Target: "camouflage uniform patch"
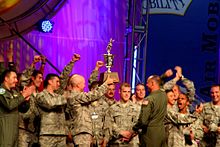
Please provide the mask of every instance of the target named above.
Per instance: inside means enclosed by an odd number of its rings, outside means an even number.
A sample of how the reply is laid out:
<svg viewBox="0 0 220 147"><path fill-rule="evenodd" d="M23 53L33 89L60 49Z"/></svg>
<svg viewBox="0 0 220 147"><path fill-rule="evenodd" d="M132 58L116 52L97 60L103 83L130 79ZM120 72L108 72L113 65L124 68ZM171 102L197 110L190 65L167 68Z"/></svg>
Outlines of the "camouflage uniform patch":
<svg viewBox="0 0 220 147"><path fill-rule="evenodd" d="M40 136L39 140L40 144L41 147L66 147L66 137L62 136L51 136L47 135L49 136Z"/></svg>
<svg viewBox="0 0 220 147"><path fill-rule="evenodd" d="M73 137L74 142L76 146L83 147L90 147L92 143L92 135L87 133L83 133L79 134Z"/></svg>

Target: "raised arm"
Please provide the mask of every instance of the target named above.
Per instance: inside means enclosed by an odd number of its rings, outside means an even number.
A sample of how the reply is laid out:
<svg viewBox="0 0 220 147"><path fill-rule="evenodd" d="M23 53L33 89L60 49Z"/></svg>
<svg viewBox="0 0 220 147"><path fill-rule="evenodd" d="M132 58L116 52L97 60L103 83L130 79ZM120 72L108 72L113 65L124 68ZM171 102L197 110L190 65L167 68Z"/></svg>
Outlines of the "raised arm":
<svg viewBox="0 0 220 147"><path fill-rule="evenodd" d="M40 61L41 59L42 58L38 55L34 56L33 62L31 64L27 69L22 72L21 76L19 81L21 82L19 84L23 86L27 85L28 84L29 84L31 78L31 74L32 76L34 69L35 71L35 67L36 63Z"/></svg>
<svg viewBox="0 0 220 147"><path fill-rule="evenodd" d="M89 82L89 86L91 86L91 85L94 81L98 81L98 79L99 69L104 66L104 62L102 61L97 61L96 64L95 68L90 75Z"/></svg>
<svg viewBox="0 0 220 147"><path fill-rule="evenodd" d="M181 79L183 83L183 86L184 84L187 90L187 94L190 100L191 101L195 99L195 90L194 83L188 79L187 78L183 78L183 75Z"/></svg>
<svg viewBox="0 0 220 147"><path fill-rule="evenodd" d="M164 73L160 76L161 80L161 86L163 86L165 82L165 80L169 77L173 75L173 71L170 69L168 69L164 72L166 73Z"/></svg>
<svg viewBox="0 0 220 147"><path fill-rule="evenodd" d="M73 68L75 61L76 63L79 59L80 61L80 55L78 54L74 54L71 60L65 67L62 72L60 76L60 86L58 90L57 89L56 93L61 94L63 94L63 92L67 84L68 79L71 72Z"/></svg>
<svg viewBox="0 0 220 147"><path fill-rule="evenodd" d="M112 79L108 76L106 81L100 86L94 90L93 91L89 91L88 93L76 91L71 91L71 94L68 99L69 99L71 105L78 104L83 104L91 102L97 100L103 96L106 92L108 90L108 86L109 84L113 84L113 79Z"/></svg>
<svg viewBox="0 0 220 147"><path fill-rule="evenodd" d="M184 86L186 87L187 91L187 96L189 97L190 101L194 100L195 94L195 90L194 83L188 79L183 76L182 72L182 68L178 66L175 67L175 68L177 71L177 73Z"/></svg>
<svg viewBox="0 0 220 147"><path fill-rule="evenodd" d="M42 55L40 55L41 59L41 65L39 70L43 73L44 73L45 66L46 62L46 57Z"/></svg>
<svg viewBox="0 0 220 147"><path fill-rule="evenodd" d="M172 89L174 86L174 84L175 86L178 80L179 82L180 78L178 74L176 74L176 76L171 80L167 82L163 85L163 89L166 90L172 90Z"/></svg>

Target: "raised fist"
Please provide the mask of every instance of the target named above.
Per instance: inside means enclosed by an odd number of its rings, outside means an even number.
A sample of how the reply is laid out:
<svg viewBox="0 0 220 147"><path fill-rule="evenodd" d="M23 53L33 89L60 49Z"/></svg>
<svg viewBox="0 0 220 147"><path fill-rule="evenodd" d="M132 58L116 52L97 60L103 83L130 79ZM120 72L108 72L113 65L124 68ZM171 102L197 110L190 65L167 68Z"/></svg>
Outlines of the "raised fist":
<svg viewBox="0 0 220 147"><path fill-rule="evenodd" d="M72 62L76 62L76 61L80 60L80 55L75 53L72 58Z"/></svg>
<svg viewBox="0 0 220 147"><path fill-rule="evenodd" d="M180 78L182 75L182 68L180 66L176 66L174 69L177 71L177 74Z"/></svg>
<svg viewBox="0 0 220 147"><path fill-rule="evenodd" d="M41 56L39 55L35 55L34 58L33 62L34 64L40 61L41 60Z"/></svg>
<svg viewBox="0 0 220 147"><path fill-rule="evenodd" d="M46 62L46 57L42 55L40 55L41 61L41 63L45 64Z"/></svg>
<svg viewBox="0 0 220 147"><path fill-rule="evenodd" d="M104 62L102 61L97 61L96 64L95 70L99 70L103 65L104 67Z"/></svg>

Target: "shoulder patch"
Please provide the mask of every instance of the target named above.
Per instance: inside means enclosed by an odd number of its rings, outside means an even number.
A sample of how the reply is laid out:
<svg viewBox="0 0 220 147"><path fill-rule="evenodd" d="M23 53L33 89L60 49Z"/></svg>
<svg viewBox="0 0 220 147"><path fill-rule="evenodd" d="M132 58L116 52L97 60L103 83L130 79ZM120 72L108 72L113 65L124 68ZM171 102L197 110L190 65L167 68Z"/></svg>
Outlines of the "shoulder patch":
<svg viewBox="0 0 220 147"><path fill-rule="evenodd" d="M4 88L0 88L0 95L6 94L5 93L6 90Z"/></svg>

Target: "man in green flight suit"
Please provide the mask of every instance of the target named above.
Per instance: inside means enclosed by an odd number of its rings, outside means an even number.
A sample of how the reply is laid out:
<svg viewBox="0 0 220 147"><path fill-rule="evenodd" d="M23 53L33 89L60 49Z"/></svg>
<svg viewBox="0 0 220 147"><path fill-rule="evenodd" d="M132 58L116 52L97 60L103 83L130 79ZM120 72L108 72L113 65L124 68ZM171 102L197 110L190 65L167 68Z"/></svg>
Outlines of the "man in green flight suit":
<svg viewBox="0 0 220 147"><path fill-rule="evenodd" d="M25 88L21 93L15 90L16 84L18 81L16 72L12 70L5 70L2 75L1 77L2 79L2 83L0 87L0 137L0 147L15 147L17 146L18 134L18 106L22 103L29 100L29 97L33 90L33 87Z"/></svg>
<svg viewBox="0 0 220 147"><path fill-rule="evenodd" d="M148 103L143 103L142 106L140 115L138 121L134 127L133 128L133 132L127 132L127 137L129 138L139 132L140 132L140 146L143 147L165 147L167 146L166 142L165 129L163 121L165 116L167 112L167 97L165 92L161 90L160 89L160 77L156 75L151 75L147 80L147 86L150 93L150 94L147 98Z"/></svg>

